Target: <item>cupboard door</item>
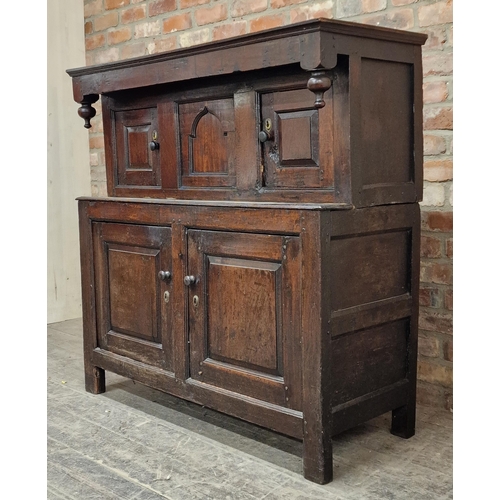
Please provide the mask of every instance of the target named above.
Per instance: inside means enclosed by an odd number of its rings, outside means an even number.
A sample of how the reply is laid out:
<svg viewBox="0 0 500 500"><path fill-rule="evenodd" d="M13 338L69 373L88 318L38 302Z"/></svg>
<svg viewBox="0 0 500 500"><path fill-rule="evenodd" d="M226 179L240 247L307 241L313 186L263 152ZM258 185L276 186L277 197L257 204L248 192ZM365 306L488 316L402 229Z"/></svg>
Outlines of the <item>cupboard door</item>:
<svg viewBox="0 0 500 500"><path fill-rule="evenodd" d="M157 107L147 107L140 109L133 109L117 111L113 111L114 117L114 135L113 148L114 152L113 159L116 163L116 186L161 187L161 182L159 140L158 133Z"/></svg>
<svg viewBox="0 0 500 500"><path fill-rule="evenodd" d="M189 302L188 306L191 378L221 388L271 403L299 410L301 406L300 305L300 250L298 238L285 236L188 230L188 275L185 282L189 287Z"/></svg>
<svg viewBox="0 0 500 500"><path fill-rule="evenodd" d="M314 188L331 187L333 183L333 121L331 88L324 94L325 107L320 109L314 107L314 94L306 89L261 93L261 133L266 131L268 138L262 143L263 181L264 186L272 188Z"/></svg>
<svg viewBox="0 0 500 500"><path fill-rule="evenodd" d="M168 274L161 275L166 279L160 279L159 272L171 272L171 229L166 227L110 223L93 223L95 270L98 347L172 372L171 295L171 280L167 278Z"/></svg>

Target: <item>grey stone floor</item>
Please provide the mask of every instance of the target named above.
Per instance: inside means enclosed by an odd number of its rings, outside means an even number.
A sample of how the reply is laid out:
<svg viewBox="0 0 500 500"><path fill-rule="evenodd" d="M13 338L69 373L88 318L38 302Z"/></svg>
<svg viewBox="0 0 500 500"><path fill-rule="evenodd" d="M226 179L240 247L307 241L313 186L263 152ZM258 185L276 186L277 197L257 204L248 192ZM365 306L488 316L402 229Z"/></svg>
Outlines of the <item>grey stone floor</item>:
<svg viewBox="0 0 500 500"><path fill-rule="evenodd" d="M412 439L404 440L390 434L390 413L333 438L334 481L322 487L302 478L301 442L169 396L108 372L106 394L92 395L84 391L81 319L48 324L48 373L47 406L48 444L47 471L48 499L199 500L293 500L452 499L452 414L420 407L417 414L417 433Z"/></svg>

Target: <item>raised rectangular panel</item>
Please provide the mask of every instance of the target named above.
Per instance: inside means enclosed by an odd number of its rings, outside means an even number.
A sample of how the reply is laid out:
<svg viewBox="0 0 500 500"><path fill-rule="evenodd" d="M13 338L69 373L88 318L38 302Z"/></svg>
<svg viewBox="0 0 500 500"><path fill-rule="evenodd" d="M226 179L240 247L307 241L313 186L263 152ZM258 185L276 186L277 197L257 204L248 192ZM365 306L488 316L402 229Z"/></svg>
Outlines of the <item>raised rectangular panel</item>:
<svg viewBox="0 0 500 500"><path fill-rule="evenodd" d="M207 353L210 358L228 363L282 376L281 355L281 338L282 330L279 304L282 299L281 286L281 263L265 262L250 260L209 256L207 264L207 292L208 324ZM257 309L259 314L255 315Z"/></svg>
<svg viewBox="0 0 500 500"><path fill-rule="evenodd" d="M119 333L158 342L157 307L156 288L150 285L156 281L157 268L159 268L159 250L110 243L106 245L108 262L109 301L110 317L110 330Z"/></svg>
<svg viewBox="0 0 500 500"><path fill-rule="evenodd" d="M339 310L362 304L383 300L410 292L410 281L411 271L409 258L411 247L411 230L400 230L383 233L363 234L346 237L332 237L332 265L335 270L331 276L334 291L333 310Z"/></svg>
<svg viewBox="0 0 500 500"><path fill-rule="evenodd" d="M300 363L294 362L300 349L300 279L299 238L270 235L188 230L188 272L198 279L189 289L189 328L191 377L202 382L272 403L296 409L301 408L301 392Z"/></svg>
<svg viewBox="0 0 500 500"><path fill-rule="evenodd" d="M149 146L152 141L157 140L158 131L156 106L148 108L114 111L114 139L113 144L114 154L113 158L116 163L116 186L139 186L146 187L161 186L160 163L159 150L151 150Z"/></svg>
<svg viewBox="0 0 500 500"><path fill-rule="evenodd" d="M405 379L408 373L408 349L409 319L402 319L372 328L351 332L333 338L329 346L331 354L328 372L328 378L335 381L335 390L332 396L332 404L335 406L392 385Z"/></svg>
<svg viewBox="0 0 500 500"><path fill-rule="evenodd" d="M333 132L332 95L330 90L325 93L325 107L319 110L314 107L314 94L307 89L285 90L260 94L261 106L261 129L265 131L266 121L271 125L270 138L262 144L263 184L266 188L312 188L331 187L333 179Z"/></svg>
<svg viewBox="0 0 500 500"><path fill-rule="evenodd" d="M367 58L361 58L361 88L359 106L359 112L361 117L360 128L360 149L361 194L363 205L383 204L384 199L387 202L401 202L401 198L410 201L417 201L415 162L416 158L414 100L413 64Z"/></svg>
<svg viewBox="0 0 500 500"><path fill-rule="evenodd" d="M171 269L171 229L166 227L112 223L94 223L94 256L96 264L96 289L98 344L100 348L140 361L170 370L172 365L171 314L171 304L164 301L164 292L171 293L171 283L161 281L158 277L159 271Z"/></svg>

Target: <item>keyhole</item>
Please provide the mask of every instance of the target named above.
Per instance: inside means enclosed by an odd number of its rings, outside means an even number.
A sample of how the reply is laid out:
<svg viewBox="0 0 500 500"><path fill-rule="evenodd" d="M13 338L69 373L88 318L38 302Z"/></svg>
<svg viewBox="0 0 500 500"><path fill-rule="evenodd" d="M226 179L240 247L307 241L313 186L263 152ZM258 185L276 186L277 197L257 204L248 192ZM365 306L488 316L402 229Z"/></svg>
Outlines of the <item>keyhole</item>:
<svg viewBox="0 0 500 500"><path fill-rule="evenodd" d="M199 297L196 295L194 295L193 299L193 303L194 307L198 307L199 303Z"/></svg>

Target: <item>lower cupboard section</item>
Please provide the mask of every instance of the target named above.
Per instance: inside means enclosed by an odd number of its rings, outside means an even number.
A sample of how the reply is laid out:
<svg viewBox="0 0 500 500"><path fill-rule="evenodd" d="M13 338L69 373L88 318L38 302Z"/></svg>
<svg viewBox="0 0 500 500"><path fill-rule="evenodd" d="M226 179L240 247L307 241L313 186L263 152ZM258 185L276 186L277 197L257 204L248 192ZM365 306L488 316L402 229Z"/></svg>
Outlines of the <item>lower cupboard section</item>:
<svg viewBox="0 0 500 500"><path fill-rule="evenodd" d="M229 203L221 206L193 205L189 202L155 203L137 200L103 199L83 199L79 201L84 325L84 353L86 390L97 394L105 391L105 371L111 371L174 395L304 441L304 477L321 484L332 479L331 439L333 435L387 411L393 411L392 433L409 438L415 431L416 340L418 307L413 298L418 296L419 215L418 204L355 210L330 210L307 207L243 207Z"/></svg>

